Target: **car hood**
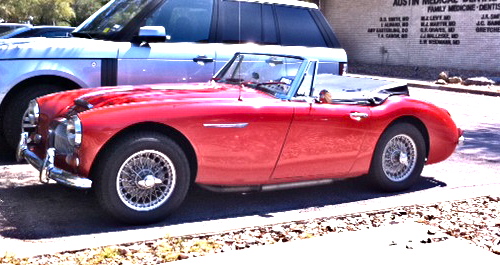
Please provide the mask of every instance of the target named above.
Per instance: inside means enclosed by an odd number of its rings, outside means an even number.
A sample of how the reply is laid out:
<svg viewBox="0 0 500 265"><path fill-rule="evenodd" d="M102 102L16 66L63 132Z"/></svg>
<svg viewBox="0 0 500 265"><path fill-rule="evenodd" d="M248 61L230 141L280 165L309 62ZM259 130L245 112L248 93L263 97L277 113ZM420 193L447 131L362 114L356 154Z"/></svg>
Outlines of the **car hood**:
<svg viewBox="0 0 500 265"><path fill-rule="evenodd" d="M80 112L88 110L118 105L139 103L156 102L160 101L173 104L194 103L198 102L235 100L241 97L248 98L265 97L271 99L276 99L268 95L250 88L247 88L236 85L218 84L214 82L206 83L174 84L164 84L137 86L126 86L107 88L88 89L84 93L73 98L74 105L70 107L73 111Z"/></svg>
<svg viewBox="0 0 500 265"><path fill-rule="evenodd" d="M126 49L132 44L124 42L116 42L79 38L59 38L55 41L50 38L13 38L0 40L0 60L7 59L16 59L20 58L25 59L54 59L87 58L91 59L100 58L116 58L119 49Z"/></svg>

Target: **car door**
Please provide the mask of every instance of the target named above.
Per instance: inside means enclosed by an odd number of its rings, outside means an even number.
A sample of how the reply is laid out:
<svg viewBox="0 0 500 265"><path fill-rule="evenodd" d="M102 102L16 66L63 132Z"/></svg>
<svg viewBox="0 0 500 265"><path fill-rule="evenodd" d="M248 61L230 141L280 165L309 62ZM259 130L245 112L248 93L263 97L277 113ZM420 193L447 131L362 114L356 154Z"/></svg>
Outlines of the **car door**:
<svg viewBox="0 0 500 265"><path fill-rule="evenodd" d="M199 167L198 172L197 182L202 184L235 186L248 185L258 185L268 182L281 152L292 119L294 108L290 104L277 99L266 99L262 97L248 96L244 95L239 99L235 98L233 102L207 104L199 107L199 111L195 110L189 111L203 113L200 117L193 117L189 122L193 131L184 132L195 145Z"/></svg>
<svg viewBox="0 0 500 265"><path fill-rule="evenodd" d="M358 155L366 133L370 126L370 111L368 107L359 105L350 105L298 102L296 106L293 120L283 149L272 178L277 179L299 177L310 178L333 177L342 177L348 173Z"/></svg>
<svg viewBox="0 0 500 265"><path fill-rule="evenodd" d="M214 53L209 44L181 43L152 43L147 46L132 46L126 50L120 50L118 62L118 68L117 81L118 85L133 84L141 84L191 82L207 82L214 74L214 70L215 64L213 63Z"/></svg>
<svg viewBox="0 0 500 265"><path fill-rule="evenodd" d="M132 44L127 48L119 50L118 61L118 70L117 81L118 85L127 84L161 83L166 82L206 82L214 75L215 69L214 59L215 55L215 48L208 41L211 27L214 5L214 0L169 0L157 8L154 12L144 19L142 26L164 26L168 39L163 43L151 43L143 45Z"/></svg>

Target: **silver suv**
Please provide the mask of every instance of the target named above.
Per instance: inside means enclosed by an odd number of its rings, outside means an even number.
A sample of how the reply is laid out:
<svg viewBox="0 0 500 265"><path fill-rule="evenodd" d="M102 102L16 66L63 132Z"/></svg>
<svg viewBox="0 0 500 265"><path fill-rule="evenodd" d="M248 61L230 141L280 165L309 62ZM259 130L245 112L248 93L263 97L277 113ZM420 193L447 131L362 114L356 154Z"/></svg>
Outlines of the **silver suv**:
<svg viewBox="0 0 500 265"><path fill-rule="evenodd" d="M112 0L78 27L72 34L76 38L58 39L11 39L0 42L0 134L10 147L16 147L22 127L18 124L29 127L31 117L24 114L30 100L45 94L76 88L118 85L170 82L200 82L209 80L236 52L260 52L299 55L320 59L319 73L342 74L346 69L347 57L326 20L315 4L300 1L260 0Z"/></svg>
<svg viewBox="0 0 500 265"><path fill-rule="evenodd" d="M9 23L8 23L0 23L0 34L16 29L21 28L28 27L32 27L32 25L28 24Z"/></svg>

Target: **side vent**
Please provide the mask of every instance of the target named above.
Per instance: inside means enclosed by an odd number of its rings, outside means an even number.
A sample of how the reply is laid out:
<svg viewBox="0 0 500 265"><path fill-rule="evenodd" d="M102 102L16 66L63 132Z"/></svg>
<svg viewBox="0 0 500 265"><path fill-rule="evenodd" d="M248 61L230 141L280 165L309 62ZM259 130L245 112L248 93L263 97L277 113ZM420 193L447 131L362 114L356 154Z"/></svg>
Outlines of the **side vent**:
<svg viewBox="0 0 500 265"><path fill-rule="evenodd" d="M348 66L347 62L339 62L339 75L341 75L342 76L347 74Z"/></svg>
<svg viewBox="0 0 500 265"><path fill-rule="evenodd" d="M101 86L116 86L117 84L117 73L118 69L117 63L117 59L102 59L101 64Z"/></svg>

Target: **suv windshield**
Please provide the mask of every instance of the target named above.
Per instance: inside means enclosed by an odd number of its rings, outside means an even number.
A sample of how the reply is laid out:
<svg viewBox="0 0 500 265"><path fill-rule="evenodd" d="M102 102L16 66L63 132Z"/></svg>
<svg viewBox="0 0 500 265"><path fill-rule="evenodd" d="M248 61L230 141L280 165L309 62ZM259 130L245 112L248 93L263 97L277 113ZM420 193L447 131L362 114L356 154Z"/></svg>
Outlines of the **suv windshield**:
<svg viewBox="0 0 500 265"><path fill-rule="evenodd" d="M266 92L275 96L287 94L291 87L292 83L299 73L301 67L305 60L298 57L293 57L272 55L252 54L237 54L220 72L215 79L218 82L232 84L240 84Z"/></svg>
<svg viewBox="0 0 500 265"><path fill-rule="evenodd" d="M112 39L117 34L150 3L156 0L112 0L78 27L73 33L74 36L83 37L88 37L102 39Z"/></svg>

